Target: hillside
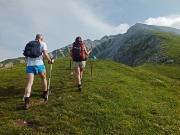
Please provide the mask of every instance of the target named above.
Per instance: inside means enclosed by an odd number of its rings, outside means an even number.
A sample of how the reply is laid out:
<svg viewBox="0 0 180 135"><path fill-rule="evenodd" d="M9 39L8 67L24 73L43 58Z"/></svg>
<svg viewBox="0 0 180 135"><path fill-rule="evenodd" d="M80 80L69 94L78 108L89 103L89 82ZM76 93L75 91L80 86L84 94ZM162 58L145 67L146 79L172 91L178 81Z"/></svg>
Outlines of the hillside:
<svg viewBox="0 0 180 135"><path fill-rule="evenodd" d="M123 35L118 35L113 39L108 42L98 45L94 48L94 54L97 58L104 59L108 59L121 63L131 66L135 66L146 63L179 63L180 61L180 56L179 58L180 50L180 30L175 29L167 27L158 26L154 26L142 24L137 24L133 26Z"/></svg>
<svg viewBox="0 0 180 135"><path fill-rule="evenodd" d="M110 36L105 36L99 40L95 40L93 41L89 39L85 40L84 39L85 46L86 44L87 49L93 47L93 55L94 55L99 59L108 59L117 62L125 64L131 66L135 66L140 65L146 63L161 63L169 64L173 63L178 64L180 61L180 56L179 58L180 50L180 30L168 27L156 26L152 25L148 25L137 23L129 29L126 33ZM55 59L67 57L69 57L69 53L71 46L71 44L68 45L59 49L57 49L52 52L50 52L51 57ZM20 63L27 62L22 58L17 58L13 59L7 60L0 62L0 67L9 67L17 64Z"/></svg>
<svg viewBox="0 0 180 135"><path fill-rule="evenodd" d="M135 134L158 135L162 134L175 135L179 134L180 128L180 103L179 99L180 95L180 85L179 76L180 70L179 65L166 67L168 65L162 65L164 70L160 68L152 68L148 65L144 65L134 68L114 62L105 60L97 60L93 62L93 76L90 75L90 68L89 59L87 62L87 66L84 73L83 84L83 91L79 93L76 90L76 86L74 76L70 74L70 58L65 58L63 59L57 59L53 67L51 83L51 94L49 97L49 102L44 103L41 98L41 94L42 90L40 86L40 80L36 75L31 96L31 108L27 111L22 110L24 89L26 80L25 68L25 64L20 64L10 68L0 69L1 78L0 79L1 84L0 89L0 117L0 135L11 134L26 135L35 134L47 134L51 135L58 134L67 135L71 134L76 135L103 135L105 134L110 135L125 134L130 135ZM49 75L49 65L46 64L48 70L47 75ZM173 76L169 76L175 69L176 75L174 72Z"/></svg>

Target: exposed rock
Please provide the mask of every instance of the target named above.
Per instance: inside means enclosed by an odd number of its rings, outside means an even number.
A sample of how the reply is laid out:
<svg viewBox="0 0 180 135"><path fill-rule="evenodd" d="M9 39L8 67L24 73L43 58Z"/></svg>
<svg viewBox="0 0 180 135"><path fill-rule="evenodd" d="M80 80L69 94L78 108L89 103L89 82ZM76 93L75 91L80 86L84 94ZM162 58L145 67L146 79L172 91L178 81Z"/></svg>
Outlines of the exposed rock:
<svg viewBox="0 0 180 135"><path fill-rule="evenodd" d="M172 60L167 60L165 63L171 64L169 63L174 63L174 60L170 59Z"/></svg>

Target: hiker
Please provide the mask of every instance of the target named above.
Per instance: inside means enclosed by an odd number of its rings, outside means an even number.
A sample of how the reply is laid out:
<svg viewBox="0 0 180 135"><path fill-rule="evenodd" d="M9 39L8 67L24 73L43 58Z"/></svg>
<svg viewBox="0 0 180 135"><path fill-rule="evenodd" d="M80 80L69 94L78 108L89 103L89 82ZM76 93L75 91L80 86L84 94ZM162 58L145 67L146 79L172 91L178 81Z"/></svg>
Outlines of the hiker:
<svg viewBox="0 0 180 135"><path fill-rule="evenodd" d="M87 51L85 46L83 42L81 37L79 36L77 37L76 37L75 41L72 46L72 48L70 52L71 56L73 60L73 64L76 75L76 78L78 86L78 91L82 91L82 83L83 69L85 68L87 56L89 55L92 50L93 49L91 49Z"/></svg>
<svg viewBox="0 0 180 135"><path fill-rule="evenodd" d="M49 65L54 63L54 60L48 55L47 50L47 46L42 35L43 34L37 34L35 40L28 42L33 44L38 43L39 46L40 56L31 56L25 55L25 52L26 48L25 46L24 54L27 58L27 64L26 68L27 78L27 83L25 89L25 96L24 94L25 104L24 109L26 110L28 109L30 105L29 100L32 87L34 79L34 76L38 74L41 78L42 79L43 97L46 102L48 97L47 84L46 75L46 71L43 59L43 56L48 60ZM26 47L28 45L27 43ZM43 55L42 57L42 53Z"/></svg>

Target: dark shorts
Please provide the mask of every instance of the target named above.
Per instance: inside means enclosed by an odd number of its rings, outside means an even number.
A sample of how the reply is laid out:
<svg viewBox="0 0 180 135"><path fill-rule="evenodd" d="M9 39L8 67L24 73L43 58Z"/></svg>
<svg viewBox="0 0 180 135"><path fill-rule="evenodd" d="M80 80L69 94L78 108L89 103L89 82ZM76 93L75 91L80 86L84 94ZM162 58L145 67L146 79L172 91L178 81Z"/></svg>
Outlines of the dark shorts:
<svg viewBox="0 0 180 135"><path fill-rule="evenodd" d="M26 66L26 73L32 73L36 75L41 72L45 71L46 69L45 70L45 65L43 64L44 65L34 66Z"/></svg>

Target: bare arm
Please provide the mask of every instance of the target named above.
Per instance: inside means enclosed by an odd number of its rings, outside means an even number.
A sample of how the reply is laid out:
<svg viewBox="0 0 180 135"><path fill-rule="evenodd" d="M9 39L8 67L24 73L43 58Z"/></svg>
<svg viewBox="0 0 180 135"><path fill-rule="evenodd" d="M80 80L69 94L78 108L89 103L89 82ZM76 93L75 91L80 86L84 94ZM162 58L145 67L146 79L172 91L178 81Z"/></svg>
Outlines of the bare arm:
<svg viewBox="0 0 180 135"><path fill-rule="evenodd" d="M46 58L48 61L48 62L53 63L54 63L54 59L53 61L49 55L46 50L43 50L43 54Z"/></svg>
<svg viewBox="0 0 180 135"><path fill-rule="evenodd" d="M85 46L85 54L88 55L91 53L92 49L89 49L88 52Z"/></svg>

